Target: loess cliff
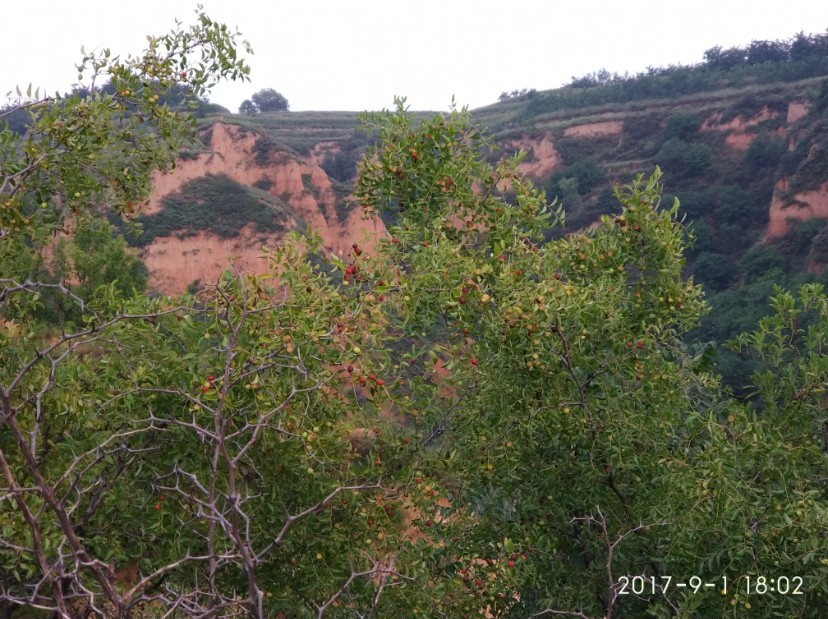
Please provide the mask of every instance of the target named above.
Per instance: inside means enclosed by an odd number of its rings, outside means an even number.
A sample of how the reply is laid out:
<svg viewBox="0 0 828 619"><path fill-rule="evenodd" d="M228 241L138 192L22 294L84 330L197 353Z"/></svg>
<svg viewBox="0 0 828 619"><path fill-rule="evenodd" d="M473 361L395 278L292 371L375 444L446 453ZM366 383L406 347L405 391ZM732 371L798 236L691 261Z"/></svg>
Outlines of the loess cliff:
<svg viewBox="0 0 828 619"><path fill-rule="evenodd" d="M259 231L241 221L238 233L230 237L207 230L172 230L169 234L156 236L140 252L149 272L151 289L170 295L182 292L192 285L214 283L224 269L230 268L241 271L267 272L268 266L261 256L263 246L272 246L280 241L287 230L296 229L304 233L308 225L321 236L325 251L345 255L353 242L357 242L370 250L378 236L385 233L383 222L377 219L364 220L359 208L350 208L345 194L318 164L332 144L319 144L308 157L302 157L286 149L271 147L263 154L257 143L261 136L240 126L218 122L211 125L203 132L204 150L179 160L171 173L155 175L153 195L143 213L144 217L158 215L165 207L165 198L179 194L189 182L208 176L223 176L238 184L268 192L289 207L289 213L281 231Z"/></svg>
<svg viewBox="0 0 828 619"><path fill-rule="evenodd" d="M496 105L473 112L505 156L525 150L521 170L546 189L549 198L561 199L573 227L588 226L613 209L612 186L659 165L667 172L665 190L687 203L688 218L703 221L712 240L703 239L721 255L729 253L727 240L740 226L750 230L738 251L786 236L799 221L828 218L828 177L820 176L827 150L814 143L815 116L806 89L791 90L726 94L714 99L696 97L677 101L657 100L644 105L529 115L530 106ZM187 189L200 179L218 179L250 193L249 199L273 210L274 226L249 221L227 201L234 227L211 226L210 221L167 226L154 232L140 250L154 290L171 295L199 285L214 283L225 268L262 273L268 271L260 248L278 243L290 229L304 233L309 226L321 236L325 252L346 255L354 241L371 250L376 239L386 233L381 219L366 219L348 200L354 177L354 162L366 153L368 141L358 133L355 113L290 113L250 120L233 116L214 119L201 127L202 150L183 154L171 173L157 175L144 218L159 217L169 208L200 208L202 200ZM215 204L203 217L208 220L217 217ZM735 206L733 196L748 196Z"/></svg>

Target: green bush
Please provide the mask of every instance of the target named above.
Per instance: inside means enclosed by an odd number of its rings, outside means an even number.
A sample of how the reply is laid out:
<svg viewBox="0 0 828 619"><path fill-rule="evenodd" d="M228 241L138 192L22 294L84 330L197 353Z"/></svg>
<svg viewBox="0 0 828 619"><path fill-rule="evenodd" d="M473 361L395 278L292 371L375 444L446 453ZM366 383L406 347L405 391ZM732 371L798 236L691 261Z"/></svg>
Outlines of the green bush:
<svg viewBox="0 0 828 619"><path fill-rule="evenodd" d="M812 239L811 248L807 258L809 265L813 264L823 268L828 264L828 224L825 224L820 230Z"/></svg>
<svg viewBox="0 0 828 619"><path fill-rule="evenodd" d="M257 137L252 150L254 156L254 160L257 165L261 167L267 166L270 162L271 153L284 150L276 141L265 135L261 135Z"/></svg>
<svg viewBox="0 0 828 619"><path fill-rule="evenodd" d="M624 118L623 129L624 141L622 147L625 152L640 153L646 156L651 156L655 154L662 144L662 140L656 136L661 136L665 121L663 114L656 112L648 112L639 114L629 114Z"/></svg>
<svg viewBox="0 0 828 619"><path fill-rule="evenodd" d="M254 93L251 98L252 102L260 112L284 112L289 110L289 101L280 93L271 88L266 88Z"/></svg>
<svg viewBox="0 0 828 619"><path fill-rule="evenodd" d="M791 222L787 233L774 241L774 245L786 260L789 272L801 272L805 270L807 257L810 252L814 240L826 224L826 220L812 219L811 220Z"/></svg>
<svg viewBox="0 0 828 619"><path fill-rule="evenodd" d="M746 285L764 279L770 279L777 282L785 272L787 267L785 259L776 247L765 245L757 245L746 252L740 260L740 266L744 274Z"/></svg>
<svg viewBox="0 0 828 619"><path fill-rule="evenodd" d="M711 227L707 221L703 219L696 219L690 223L690 229L693 236L693 243L690 249L691 255L696 256L702 253L714 251L717 246L717 236L715 228Z"/></svg>
<svg viewBox="0 0 828 619"><path fill-rule="evenodd" d="M742 173L744 177L749 178L762 174L774 175L783 157L788 150L786 140L776 135L763 133L752 140L745 152L742 163Z"/></svg>
<svg viewBox="0 0 828 619"><path fill-rule="evenodd" d="M671 115L667 118L663 134L664 142L675 138L687 142L692 142L698 133L701 124L696 114L685 112L679 112Z"/></svg>
<svg viewBox="0 0 828 619"><path fill-rule="evenodd" d="M276 199L269 196L256 195L248 188L223 175L207 175L187 182L178 193L166 196L162 199L160 211L151 215L141 215L136 221L142 226L143 232L138 238L132 241L132 245L145 246L157 237L176 234L186 236L202 230L212 232L223 238L233 237L247 224L254 223L257 231L284 231L287 216L283 208L279 208Z"/></svg>
<svg viewBox="0 0 828 619"><path fill-rule="evenodd" d="M748 192L736 185L727 185L718 190L718 204L715 210L716 217L724 224L740 225L744 227L756 227L764 225L769 218L767 204L757 204Z"/></svg>
<svg viewBox="0 0 828 619"><path fill-rule="evenodd" d="M688 176L698 177L709 172L712 168L712 152L709 146L705 144L696 143L691 145L684 154L684 168Z"/></svg>
<svg viewBox="0 0 828 619"><path fill-rule="evenodd" d="M28 110L9 105L0 106L0 130L5 126L11 131L21 135L25 133L31 123L31 119Z"/></svg>
<svg viewBox="0 0 828 619"><path fill-rule="evenodd" d="M588 195L593 189L607 181L606 175L602 168L596 163L594 159L588 158L580 160L567 169L567 173L573 175L577 180L577 187L579 195Z"/></svg>
<svg viewBox="0 0 828 619"><path fill-rule="evenodd" d="M357 162L362 157L361 150L348 150L350 151L332 152L328 152L322 162L321 166L328 176L342 183L349 183L355 179Z"/></svg>
<svg viewBox="0 0 828 619"><path fill-rule="evenodd" d="M726 289L735 282L738 275L738 270L732 259L725 255L709 252L702 252L697 257L692 266L691 270L693 275L698 282L702 283L705 287L715 291L721 291Z"/></svg>
<svg viewBox="0 0 828 619"><path fill-rule="evenodd" d="M179 159L186 161L197 160L202 151L188 149L184 149L179 152Z"/></svg>
<svg viewBox="0 0 828 619"><path fill-rule="evenodd" d="M680 196L680 200L682 211L687 214L688 218L693 220L710 216L714 211L718 202L718 197L719 187L714 185L695 191L681 191Z"/></svg>
<svg viewBox="0 0 828 619"><path fill-rule="evenodd" d="M537 93L525 108L525 115L531 116L600 105L615 105L650 99L673 99L680 96L775 82L787 82L823 76L828 72L828 47L825 43L826 34L812 35L805 46L793 44L787 41L755 42L744 48L737 47L724 50L720 47L711 48L704 53L704 62L689 66L673 65L666 67L653 67L634 75L612 74L604 70L578 78L574 77L569 85L556 90ZM740 115L752 116L767 104L747 95L726 115L727 119Z"/></svg>
<svg viewBox="0 0 828 619"><path fill-rule="evenodd" d="M673 138L664 142L658 152L655 156L655 160L660 167L671 172L668 173L682 179L685 175L685 157L689 144L678 138Z"/></svg>

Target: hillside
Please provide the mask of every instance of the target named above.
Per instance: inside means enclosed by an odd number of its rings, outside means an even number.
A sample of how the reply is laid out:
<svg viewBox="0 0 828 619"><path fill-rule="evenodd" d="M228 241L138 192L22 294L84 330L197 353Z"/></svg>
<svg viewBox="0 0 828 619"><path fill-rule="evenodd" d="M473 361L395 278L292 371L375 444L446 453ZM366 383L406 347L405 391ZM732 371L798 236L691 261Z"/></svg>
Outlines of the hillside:
<svg viewBox="0 0 828 619"><path fill-rule="evenodd" d="M828 611L828 420L828 296L821 282L826 278L828 35L733 50L709 49L704 66L668 68L637 76L588 75L557 91L504 93L498 106L413 115L398 98L393 112L369 117L375 133L362 131L351 113L268 114L192 116L168 96L249 74L235 33L199 10L195 26L180 23L141 56L123 58L98 49L87 60L113 79L112 88L31 103L23 130L0 130L0 617L135 619L163 616L280 618L423 617L825 617ZM715 354L737 329L733 356Z"/></svg>
<svg viewBox="0 0 828 619"><path fill-rule="evenodd" d="M145 232L132 242L141 246L141 256L149 270L150 286L161 293L172 294L215 281L229 263L241 271L263 270L266 264L258 259L263 245L274 246L290 229L305 233L309 226L321 235L327 250L343 254L355 240L373 248L373 240L384 229L381 221L363 221L357 210L346 210L345 203L349 189L326 174L319 164L327 149L336 145L329 139L319 141L305 157L277 144L264 134L253 131L244 126L220 121L206 124L200 132L204 150L188 153L178 161L174 173L155 176L153 195L138 220Z"/></svg>
<svg viewBox="0 0 828 619"><path fill-rule="evenodd" d="M825 216L825 193L819 178L799 169L806 159L810 165L821 156L819 149L812 152L822 120L822 113L812 105L823 80L818 77L795 82L700 93L669 100L660 99L644 100L621 106L603 106L545 114L529 115L531 99L513 104L500 104L476 111L476 115L503 145L528 151L526 170L548 186L552 195L570 199L570 212L580 221L605 205L607 187L660 165L667 174L667 190L684 193L713 185L714 180L752 192L757 211L768 210L768 238L783 236L789 228L786 220ZM768 195L767 188L756 185L760 180L766 184L767 176L759 177L759 171L775 174L779 191ZM566 179L577 180L578 192L567 191ZM741 220L737 223L753 229L762 220ZM797 177L793 187L788 186L787 177ZM550 170L558 172L553 179L547 174ZM778 167L784 158L784 170Z"/></svg>
<svg viewBox="0 0 828 619"><path fill-rule="evenodd" d="M612 188L660 166L665 174L665 204L677 197L695 241L685 273L703 283L714 308L697 338L723 341L751 326L765 313L774 282L785 285L822 278L828 258L828 135L825 128L828 79L812 75L793 80L789 63L778 79L763 82L759 78L771 70L764 65L752 73L722 74L695 85L698 91L661 96L675 90L673 73L622 79L584 88L570 87L548 92L531 91L472 112L499 149L492 157L526 151L520 168L566 208L567 226L560 234L587 227L618 208ZM325 251L343 255L354 241L369 245L385 229L381 220L365 221L349 199L358 161L365 155L373 137L363 130L357 114L342 111L209 116L201 121L201 150L184 152L173 173L156 177L154 194L141 222L148 232L136 241L149 271L149 287L169 295L214 281L231 258L240 270L264 269L258 258L261 246L277 243L287 230L305 231L309 225L321 234ZM718 364L732 385L738 388L747 370L723 351ZM221 197L228 191L246 195L273 215L253 212ZM189 209L195 219L189 222L168 214ZM627 88L618 102L602 102L616 90ZM223 208L232 211L227 222L217 215Z"/></svg>
<svg viewBox="0 0 828 619"><path fill-rule="evenodd" d="M520 168L564 202L571 228L591 223L600 213L612 211L611 187L659 164L666 172L667 190L680 198L691 218L706 220L704 208L696 203L698 190L717 186L736 187L750 194L752 217L728 221L726 208L715 208L724 224L747 227L751 241L770 240L784 236L791 228L788 221L828 217L827 193L818 176L808 177L804 168L818 167L821 151L813 140L822 116L812 103L823 80L814 78L791 83L728 90L670 100L646 100L624 107L605 106L526 117L529 101L510 102L476 110L472 113L505 152L524 150L528 153ZM252 118L233 115L211 118L201 132L206 145L201 153L187 153L169 178L158 177L150 212L156 212L163 196L177 191L182 183L206 174L226 174L239 184L260 188L302 210L306 221L325 234L329 219L334 222L333 236L350 216L344 216L349 185L353 180L356 162L366 151L369 137L361 133L355 113L293 113L264 115ZM310 212L319 208L338 210L338 217L313 217ZM768 170L774 175L773 191L769 191ZM338 244L332 236L325 239L332 249Z"/></svg>

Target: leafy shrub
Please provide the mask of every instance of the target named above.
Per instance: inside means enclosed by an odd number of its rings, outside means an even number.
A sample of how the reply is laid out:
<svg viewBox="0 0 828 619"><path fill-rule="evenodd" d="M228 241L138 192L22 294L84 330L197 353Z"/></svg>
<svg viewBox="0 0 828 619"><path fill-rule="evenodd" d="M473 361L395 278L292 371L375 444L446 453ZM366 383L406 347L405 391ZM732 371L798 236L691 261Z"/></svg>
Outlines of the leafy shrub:
<svg viewBox="0 0 828 619"><path fill-rule="evenodd" d="M742 163L742 175L748 178L753 177L763 173L774 174L782 159L788 149L786 141L779 136L763 133L752 140L745 152Z"/></svg>
<svg viewBox="0 0 828 619"><path fill-rule="evenodd" d="M263 167L269 164L271 154L276 151L283 150L278 143L271 138L265 135L259 135L254 143L252 150L255 162L258 166Z"/></svg>
<svg viewBox="0 0 828 619"><path fill-rule="evenodd" d="M716 230L708 224L706 220L702 219L696 219L690 223L690 229L693 239L693 243L690 249L691 255L697 256L702 253L715 251L717 244L717 237Z"/></svg>
<svg viewBox="0 0 828 619"><path fill-rule="evenodd" d="M786 263L785 259L776 247L765 245L757 245L746 252L740 260L740 266L744 274L745 283L749 284L762 279L769 279L777 281L786 269Z"/></svg>
<svg viewBox="0 0 828 619"><path fill-rule="evenodd" d="M703 189L692 191L689 190L680 192L680 200L682 211L686 214L689 219L694 220L710 216L714 211L719 201L718 196L720 190L719 186L714 185Z"/></svg>
<svg viewBox="0 0 828 619"><path fill-rule="evenodd" d="M766 204L757 204L748 192L736 185L729 185L719 188L717 192L718 202L715 212L716 217L725 224L741 225L745 227L754 227L764 225L768 219L768 210Z"/></svg>
<svg viewBox="0 0 828 619"><path fill-rule="evenodd" d="M360 151L356 150L344 150L339 152L328 152L322 162L321 166L328 176L342 183L346 183L351 182L355 178L357 163L361 156Z"/></svg>
<svg viewBox="0 0 828 619"><path fill-rule="evenodd" d="M752 227L742 223L721 223L719 227L719 232L718 236L719 240L718 251L731 257L730 260L735 263L740 255L753 245L759 240L762 233L762 227Z"/></svg>
<svg viewBox="0 0 828 619"><path fill-rule="evenodd" d="M709 172L712 167L712 152L709 146L700 143L696 143L691 145L684 154L684 168L688 176L697 177Z"/></svg>
<svg viewBox="0 0 828 619"><path fill-rule="evenodd" d="M774 245L785 258L788 264L789 271L798 272L805 270L805 261L810 251L814 239L820 232L826 224L826 220L812 219L811 220L791 222L787 233L775 241Z"/></svg>
<svg viewBox="0 0 828 619"><path fill-rule="evenodd" d="M253 116L259 113L258 107L250 100L246 98L240 105L239 109L239 113L244 115Z"/></svg>
<svg viewBox="0 0 828 619"><path fill-rule="evenodd" d="M579 159L574 165L565 168L554 173L547 182L546 187L547 193L551 196L559 196L571 200L578 196L586 196L596 187L607 181L606 172L591 158Z"/></svg>
<svg viewBox="0 0 828 619"><path fill-rule="evenodd" d="M809 266L813 264L822 268L828 265L828 223L821 228L821 230L812 238L811 248L808 257Z"/></svg>
<svg viewBox="0 0 828 619"><path fill-rule="evenodd" d="M565 165L570 166L575 164L584 159L595 159L600 158L600 154L613 151L617 148L618 138L614 136L600 136L590 137L566 136L562 135L553 138L556 149L560 155Z"/></svg>
<svg viewBox="0 0 828 619"><path fill-rule="evenodd" d="M696 279L706 287L716 291L721 291L727 289L730 285L734 283L738 274L738 270L734 262L727 256L721 254L706 252L701 252L694 262L692 268L692 273Z"/></svg>
<svg viewBox="0 0 828 619"><path fill-rule="evenodd" d="M652 156L658 151L662 142L656 137L661 135L665 120L662 114L655 112L649 112L640 114L629 114L625 117L623 127L624 142L623 147L626 152L639 152L647 156Z"/></svg>
<svg viewBox="0 0 828 619"><path fill-rule="evenodd" d="M828 180L828 133L822 139L813 143L809 149L808 156L800 162L793 177L789 179L788 192L795 193L816 189Z"/></svg>
<svg viewBox="0 0 828 619"><path fill-rule="evenodd" d="M722 114L721 121L726 123L740 116L744 119L752 118L759 114L765 107L764 97L757 97L753 92L742 96L728 107Z"/></svg>
<svg viewBox="0 0 828 619"><path fill-rule="evenodd" d="M824 114L828 109L828 79L826 79L821 84L818 92L813 101L813 112L820 115Z"/></svg>
<svg viewBox="0 0 828 619"><path fill-rule="evenodd" d="M679 177L684 176L685 160L685 155L689 147L687 143L677 138L673 138L663 143L655 157L656 162L662 169L669 170L669 174Z"/></svg>
<svg viewBox="0 0 828 619"><path fill-rule="evenodd" d="M663 134L664 141L667 141L675 138L687 142L691 142L695 138L699 131L700 123L696 115L688 112L679 112L671 115L667 118Z"/></svg>
<svg viewBox="0 0 828 619"><path fill-rule="evenodd" d="M210 102L206 100L199 100L197 109L193 115L197 118L204 118L210 115L217 115L228 114L231 112L226 108L218 104Z"/></svg>
<svg viewBox="0 0 828 619"><path fill-rule="evenodd" d="M253 103L260 112L285 111L289 111L289 101L280 93L271 88L266 88L254 93L251 98Z"/></svg>
<svg viewBox="0 0 828 619"><path fill-rule="evenodd" d="M607 178L605 173L601 167L591 158L587 158L578 161L572 166L568 168L568 172L577 179L577 185L578 193L582 195L587 195L596 187L606 182Z"/></svg>
<svg viewBox="0 0 828 619"><path fill-rule="evenodd" d="M253 195L249 189L237 183L225 175L209 174L186 183L179 192L163 198L160 211L151 215L142 215L136 221L143 226L143 234L133 241L134 245L145 246L157 237L178 234L188 235L200 230L213 232L223 238L235 237L246 224L253 223L258 231L283 231L286 218L284 211L275 209L273 202L268 202L265 197Z"/></svg>
<svg viewBox="0 0 828 619"><path fill-rule="evenodd" d="M351 213L351 204L347 201L342 199L338 199L336 204L335 209L338 221L342 222L346 221L349 217Z"/></svg>
<svg viewBox="0 0 828 619"><path fill-rule="evenodd" d="M780 174L789 177L794 175L802 162L805 160L808 155L809 146L806 140L800 140L796 145L793 150L790 150L783 154L780 160Z"/></svg>

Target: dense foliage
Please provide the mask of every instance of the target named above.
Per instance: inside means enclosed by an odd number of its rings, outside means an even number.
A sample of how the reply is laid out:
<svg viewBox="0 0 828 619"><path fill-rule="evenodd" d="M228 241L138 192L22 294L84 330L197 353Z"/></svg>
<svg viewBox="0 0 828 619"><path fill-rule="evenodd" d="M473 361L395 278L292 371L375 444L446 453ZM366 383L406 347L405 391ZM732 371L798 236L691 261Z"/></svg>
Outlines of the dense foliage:
<svg viewBox="0 0 828 619"><path fill-rule="evenodd" d="M162 198L159 211L150 215L142 215L136 218L142 229L139 236L130 239L133 245L146 246L157 237L175 234L186 236L195 234L201 230L208 230L223 238L235 237L246 226L253 224L256 231L285 231L285 222L292 212L287 205L264 191L257 191L236 182L225 175L208 175L188 181L177 193Z"/></svg>
<svg viewBox="0 0 828 619"><path fill-rule="evenodd" d="M226 274L218 284L179 299L146 296L138 273L124 286L132 258L117 238L108 259L119 264L110 274L83 253L106 229L99 217L112 211L135 217L153 170L168 166L189 134L186 116L157 105L156 88L186 72L195 90L216 78L246 75L227 29L199 13L199 26L174 32L128 66L96 56L90 62L119 82L118 94L33 103L30 133L0 132L0 604L6 617L320 617L391 616L608 617L824 616L828 608L825 392L828 299L819 285L804 286L797 294L776 290L772 316L733 343L738 352L755 357L755 406L730 399L710 372L710 347L686 345L684 338L708 310L699 286L682 275L689 236L676 200L662 201L660 169L615 189L613 211L591 230L556 239L549 231L563 221L563 211L517 171L518 157L490 164L488 142L463 109L415 122L404 106L367 119L379 142L361 162L355 195L366 214L388 213L388 233L369 254L355 238L349 256L320 258L318 239L289 235L284 245L269 251L271 275ZM55 261L43 262L51 232L66 225L69 237ZM584 164L571 191L591 189L597 170ZM672 139L687 138L689 122L671 123ZM779 261L771 254L751 256L750 268ZM50 311L44 292L73 310Z"/></svg>
<svg viewBox="0 0 828 619"><path fill-rule="evenodd" d="M573 78L567 86L560 89L532 94L527 109L527 116L581 107L610 104L620 104L647 99L672 98L758 83L787 82L823 76L828 72L828 32L820 34L798 34L789 41L753 41L748 46L728 48L714 47L705 52L703 61L695 65L673 65L666 67L649 67L646 71L633 75L621 75L604 70ZM508 101L510 97L501 97L500 102Z"/></svg>
<svg viewBox="0 0 828 619"><path fill-rule="evenodd" d="M259 91L252 95L251 99L243 101L239 109L240 114L253 115L264 112L281 111L289 111L289 105L288 100L281 94L271 88L267 88Z"/></svg>

